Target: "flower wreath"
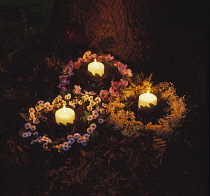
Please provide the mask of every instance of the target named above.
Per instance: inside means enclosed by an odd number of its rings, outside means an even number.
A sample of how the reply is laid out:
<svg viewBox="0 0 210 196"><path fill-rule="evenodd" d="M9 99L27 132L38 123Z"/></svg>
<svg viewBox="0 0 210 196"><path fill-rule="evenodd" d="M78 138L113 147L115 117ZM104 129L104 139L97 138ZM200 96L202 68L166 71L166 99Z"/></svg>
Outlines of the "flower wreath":
<svg viewBox="0 0 210 196"><path fill-rule="evenodd" d="M173 129L179 125L181 121L186 115L186 111L187 111L184 97L178 97L175 89L173 84L166 82L162 82L155 86L156 87L151 87L152 83L151 84L148 80L144 80L142 85L136 85L132 83L129 87L123 90L122 91L119 97L118 97L113 101L109 102L107 108L107 112L110 116L109 117L109 124L113 126L114 130L120 130L123 135L131 137L136 137L140 136L146 132L151 132L159 136L166 136L173 131ZM165 115L161 118L156 119L157 123L156 125L151 122L145 124L140 120L136 120L136 116L134 112L125 108L129 108L130 103L128 99L136 97L145 92L148 88L157 95L159 95L159 99L165 102L169 106L165 108L160 109L165 112Z"/></svg>
<svg viewBox="0 0 210 196"><path fill-rule="evenodd" d="M127 81L133 76L132 71L132 70L127 68L127 65L120 62L121 61L114 60L114 56L110 54L97 55L96 53L92 54L91 51L87 51L83 54L83 58L79 58L75 61L70 60L63 69L61 73L63 74L59 76L59 88L64 91L69 88L70 84L70 79L76 83L78 83L78 81L83 88L84 89L91 88L91 91L96 84L96 88L94 89L99 91L98 92L101 90L110 90L106 88L108 87L109 89L110 85L110 81L112 86L113 82L123 80L127 80ZM87 69L89 63L93 62L95 58L97 61L103 63L105 67L105 72L102 78L96 74L94 77ZM96 80L98 84L94 83L94 85L90 84L91 80L95 82ZM111 90L114 94L112 87Z"/></svg>
<svg viewBox="0 0 210 196"><path fill-rule="evenodd" d="M76 141L84 146L86 146L91 137L96 131L97 127L101 124L105 122L105 112L106 104L102 102L102 100L99 95L96 95L96 93L85 91L82 94L80 86L75 85L75 88L72 90L75 96L73 99L71 94L69 93L64 96L59 95L51 102L38 101L34 108L32 106L26 114L21 114L27 122L22 129L21 132L23 138L32 138L31 144L40 143L45 150L55 149L65 151L69 150ZM78 120L87 126L86 131L83 135L77 132L72 134L68 133L66 137L60 138L55 138L55 142L48 136L53 132L62 132L64 128L67 133L74 129L71 124L67 126L55 124L54 114L57 110L63 107L63 105L70 107L75 109L76 115L78 110L81 110L83 114L82 114ZM42 131L37 131L39 124L45 124L41 127L46 127L53 130L48 131L49 133L41 136L40 133ZM60 136L60 134L57 135Z"/></svg>

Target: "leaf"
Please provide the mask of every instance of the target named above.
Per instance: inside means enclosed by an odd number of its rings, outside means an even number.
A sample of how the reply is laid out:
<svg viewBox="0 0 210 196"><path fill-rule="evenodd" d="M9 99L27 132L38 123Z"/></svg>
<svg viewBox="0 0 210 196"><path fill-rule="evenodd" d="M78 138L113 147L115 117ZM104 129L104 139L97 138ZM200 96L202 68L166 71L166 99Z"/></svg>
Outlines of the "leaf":
<svg viewBox="0 0 210 196"><path fill-rule="evenodd" d="M90 114L90 112L84 111L84 116L82 118L83 121L87 121L87 116L91 115Z"/></svg>
<svg viewBox="0 0 210 196"><path fill-rule="evenodd" d="M136 86L134 83L131 83L132 88L133 87L137 87Z"/></svg>
<svg viewBox="0 0 210 196"><path fill-rule="evenodd" d="M19 113L23 119L27 122L31 122L29 120L29 113Z"/></svg>
<svg viewBox="0 0 210 196"><path fill-rule="evenodd" d="M153 74L154 73L151 73L148 78L149 83L150 82L152 78Z"/></svg>

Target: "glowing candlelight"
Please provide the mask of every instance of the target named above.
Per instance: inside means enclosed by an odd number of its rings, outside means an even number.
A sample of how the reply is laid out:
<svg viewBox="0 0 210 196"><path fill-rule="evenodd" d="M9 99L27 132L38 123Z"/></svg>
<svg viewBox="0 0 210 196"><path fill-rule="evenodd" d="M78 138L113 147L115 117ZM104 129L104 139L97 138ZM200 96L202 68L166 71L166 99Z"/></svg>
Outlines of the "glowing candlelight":
<svg viewBox="0 0 210 196"><path fill-rule="evenodd" d="M95 76L97 74L99 74L101 77L104 73L104 64L101 63L96 61L96 59L94 59L94 62L89 63L88 66L88 71L90 72Z"/></svg>
<svg viewBox="0 0 210 196"><path fill-rule="evenodd" d="M56 111L55 115L55 119L58 124L63 123L61 124L67 125L67 123L73 124L75 119L75 114L74 110L73 110L70 108L66 108L64 104L64 107Z"/></svg>
<svg viewBox="0 0 210 196"><path fill-rule="evenodd" d="M142 107L148 106L146 107L150 107L150 104L157 105L157 98L154 94L150 93L149 92L148 90L147 93L141 94L139 97L138 106L140 109L142 105Z"/></svg>

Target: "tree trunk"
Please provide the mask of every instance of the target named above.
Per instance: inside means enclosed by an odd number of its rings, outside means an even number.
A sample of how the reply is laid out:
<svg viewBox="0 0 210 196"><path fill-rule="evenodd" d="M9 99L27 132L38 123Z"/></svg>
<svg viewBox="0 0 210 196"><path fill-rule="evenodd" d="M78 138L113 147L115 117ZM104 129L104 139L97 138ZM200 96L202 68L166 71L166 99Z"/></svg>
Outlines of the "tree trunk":
<svg viewBox="0 0 210 196"><path fill-rule="evenodd" d="M50 24L49 33L50 31L49 37L54 40L54 43L59 46L65 48L70 48L76 50L101 50L104 52L109 52L120 59L129 62L148 61L150 57L150 51L151 45L150 38L149 17L148 13L150 10L150 1L146 0L90 0L55 0L55 4L52 19Z"/></svg>

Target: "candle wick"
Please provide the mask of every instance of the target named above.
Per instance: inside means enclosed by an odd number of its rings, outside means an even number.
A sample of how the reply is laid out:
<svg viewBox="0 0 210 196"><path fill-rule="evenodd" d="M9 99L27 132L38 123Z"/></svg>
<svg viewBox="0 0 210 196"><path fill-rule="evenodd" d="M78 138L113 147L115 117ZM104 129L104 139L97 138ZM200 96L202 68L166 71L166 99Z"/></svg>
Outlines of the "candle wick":
<svg viewBox="0 0 210 196"><path fill-rule="evenodd" d="M148 89L147 92L147 97L150 97L150 94Z"/></svg>

